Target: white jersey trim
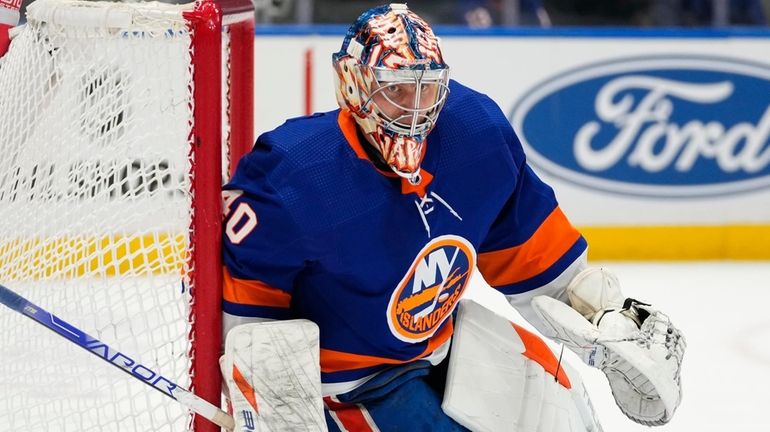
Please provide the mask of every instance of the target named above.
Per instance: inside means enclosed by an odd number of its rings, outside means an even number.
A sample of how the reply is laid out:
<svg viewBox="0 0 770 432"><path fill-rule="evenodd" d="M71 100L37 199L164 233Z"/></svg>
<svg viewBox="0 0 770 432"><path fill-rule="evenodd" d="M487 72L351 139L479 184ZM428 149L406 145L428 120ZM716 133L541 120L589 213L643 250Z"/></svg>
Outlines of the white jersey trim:
<svg viewBox="0 0 770 432"><path fill-rule="evenodd" d="M558 276L550 282L542 286L526 292L512 295L506 295L507 299L527 321L536 327L539 331L543 332L543 324L537 316L531 305L532 299L536 296L543 295L554 298L569 305L566 289L571 280L580 272L588 267L587 260L587 249Z"/></svg>

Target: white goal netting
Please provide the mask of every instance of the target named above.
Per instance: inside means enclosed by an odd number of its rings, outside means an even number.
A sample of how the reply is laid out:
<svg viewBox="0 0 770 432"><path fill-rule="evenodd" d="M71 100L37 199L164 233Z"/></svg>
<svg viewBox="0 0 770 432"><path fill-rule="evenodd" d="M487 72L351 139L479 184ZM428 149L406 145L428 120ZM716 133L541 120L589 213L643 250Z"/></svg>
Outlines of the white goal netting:
<svg viewBox="0 0 770 432"><path fill-rule="evenodd" d="M0 283L185 387L190 386L190 256L194 242L190 234L193 197L191 181L195 156L191 149L194 101L191 59L191 33L181 13L192 7L150 3L119 3L38 0L29 7L27 25L15 36L10 50L0 61ZM0 305L0 431L180 431L189 429L190 417L181 406L24 317Z"/></svg>

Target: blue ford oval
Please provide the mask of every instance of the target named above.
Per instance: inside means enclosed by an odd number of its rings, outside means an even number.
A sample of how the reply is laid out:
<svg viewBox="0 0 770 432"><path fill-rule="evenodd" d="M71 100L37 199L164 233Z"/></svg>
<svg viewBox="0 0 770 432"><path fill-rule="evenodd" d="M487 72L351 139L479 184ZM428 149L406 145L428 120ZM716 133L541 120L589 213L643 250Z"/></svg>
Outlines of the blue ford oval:
<svg viewBox="0 0 770 432"><path fill-rule="evenodd" d="M675 197L719 195L770 187L770 66L722 57L655 56L620 59L569 71L540 83L521 98L512 109L510 120L534 166L569 182L600 190L634 195Z"/></svg>

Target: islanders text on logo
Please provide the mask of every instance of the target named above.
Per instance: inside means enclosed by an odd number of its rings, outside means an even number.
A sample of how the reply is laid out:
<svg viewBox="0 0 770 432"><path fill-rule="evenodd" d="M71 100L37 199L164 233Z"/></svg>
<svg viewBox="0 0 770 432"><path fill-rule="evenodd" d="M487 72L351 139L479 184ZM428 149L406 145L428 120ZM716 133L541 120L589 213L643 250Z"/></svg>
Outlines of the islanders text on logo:
<svg viewBox="0 0 770 432"><path fill-rule="evenodd" d="M406 274L392 294L387 311L387 318L390 329L394 336L403 341L415 343L431 337L441 325L451 314L465 290L475 267L476 256L475 251L468 241L461 237L452 235L445 235L432 240L420 251Z"/></svg>
<svg viewBox="0 0 770 432"><path fill-rule="evenodd" d="M707 196L751 190L770 186L770 66L733 59L712 57L661 56L624 59L592 65L565 73L541 83L518 101L511 114L511 123L518 134L533 165L567 181L596 189L635 195L660 196Z"/></svg>

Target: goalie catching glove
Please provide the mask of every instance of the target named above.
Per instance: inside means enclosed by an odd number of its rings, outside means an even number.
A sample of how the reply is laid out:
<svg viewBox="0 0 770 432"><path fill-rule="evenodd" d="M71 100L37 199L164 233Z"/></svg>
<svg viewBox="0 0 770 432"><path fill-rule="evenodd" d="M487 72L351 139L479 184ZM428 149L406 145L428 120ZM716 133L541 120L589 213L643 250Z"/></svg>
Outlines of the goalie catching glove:
<svg viewBox="0 0 770 432"><path fill-rule="evenodd" d="M624 414L637 423L651 426L665 424L671 419L681 400L680 369L686 344L683 336L666 315L646 304L622 296L616 276L603 268L589 268L578 274L568 286L567 293L572 307L550 297L538 296L533 299L532 306L554 339L562 342L578 354L586 363L603 371L607 377L616 403Z"/></svg>

